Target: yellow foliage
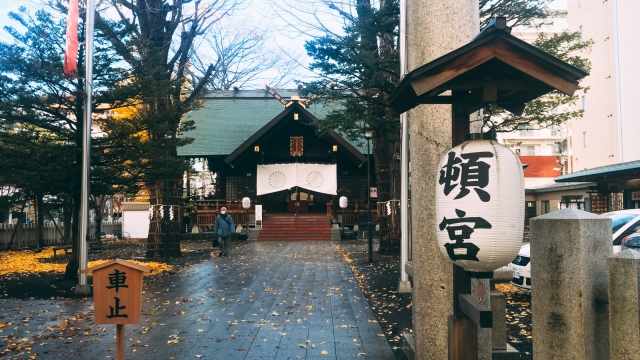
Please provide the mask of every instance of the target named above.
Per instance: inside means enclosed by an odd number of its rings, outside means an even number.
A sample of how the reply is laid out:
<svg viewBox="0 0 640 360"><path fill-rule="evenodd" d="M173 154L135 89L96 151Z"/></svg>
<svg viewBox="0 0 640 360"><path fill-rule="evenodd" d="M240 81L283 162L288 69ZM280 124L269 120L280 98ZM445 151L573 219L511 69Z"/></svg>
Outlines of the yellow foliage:
<svg viewBox="0 0 640 360"><path fill-rule="evenodd" d="M505 283L503 284L497 284L495 285L496 289L497 290L504 293L526 293L530 291L530 290L518 287L514 285Z"/></svg>
<svg viewBox="0 0 640 360"><path fill-rule="evenodd" d="M53 259L53 253L52 247L42 248L42 251L38 253L31 251L8 251L0 253L0 276L4 275L26 273L40 273L49 272L64 273L67 264L60 264L40 261L43 259ZM137 264L152 268L152 273L145 273L145 277L163 272L173 270L174 267L166 264L155 262L143 262L135 260L127 260ZM96 260L88 263L88 268L108 261L110 260Z"/></svg>

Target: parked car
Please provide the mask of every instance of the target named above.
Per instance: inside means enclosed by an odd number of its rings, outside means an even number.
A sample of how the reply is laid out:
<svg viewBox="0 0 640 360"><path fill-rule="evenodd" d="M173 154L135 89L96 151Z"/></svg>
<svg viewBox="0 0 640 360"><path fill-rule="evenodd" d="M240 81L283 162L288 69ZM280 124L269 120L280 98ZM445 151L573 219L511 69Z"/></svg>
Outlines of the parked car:
<svg viewBox="0 0 640 360"><path fill-rule="evenodd" d="M605 213L601 215L612 219L613 249L613 253L616 253L620 251L620 247L625 237L640 231L640 209L630 209L628 210L622 210Z"/></svg>
<svg viewBox="0 0 640 360"><path fill-rule="evenodd" d="M625 242L631 241L626 246L627 248L636 245L640 248L640 209L629 209L610 212L601 215L612 219L612 229L613 253L621 252L621 245ZM530 244L524 244L521 249L517 257L508 266L514 271L512 282L514 285L530 289L531 283Z"/></svg>
<svg viewBox="0 0 640 360"><path fill-rule="evenodd" d="M530 253L530 244L526 244L522 245L517 257L507 266L513 271L513 275L512 284L525 288L530 289L531 287L531 276Z"/></svg>

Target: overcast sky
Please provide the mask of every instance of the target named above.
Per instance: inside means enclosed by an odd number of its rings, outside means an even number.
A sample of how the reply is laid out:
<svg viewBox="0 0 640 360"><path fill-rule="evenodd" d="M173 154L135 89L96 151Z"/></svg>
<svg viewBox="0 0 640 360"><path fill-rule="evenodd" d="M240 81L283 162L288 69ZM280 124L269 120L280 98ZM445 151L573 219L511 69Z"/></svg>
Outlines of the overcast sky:
<svg viewBox="0 0 640 360"><path fill-rule="evenodd" d="M296 0L284 0L276 2L270 2L262 0L245 0L246 5L244 10L233 15L239 27L246 23L259 24L274 31L271 35L273 39L273 43L276 49L282 48L304 67L309 63L309 59L306 55L303 48L304 42L309 37L299 36L294 36L295 31L287 31L284 29L283 22L277 15L277 6L281 6L280 12L285 13L290 9L300 9L309 3ZM7 16L10 11L17 11L20 6L24 6L33 11L42 7L42 0L0 0L0 28L8 24L13 24ZM555 8L566 8L566 0L557 0L551 5ZM0 41L6 42L11 40L10 36L2 29L0 30ZM332 24L333 30L339 31L342 25L337 22ZM301 24L305 23L304 19L298 19L297 23ZM314 19L309 19L308 23L314 22ZM326 22L331 25L330 20ZM310 74L303 76L305 77L310 76ZM305 15L297 15L302 17Z"/></svg>

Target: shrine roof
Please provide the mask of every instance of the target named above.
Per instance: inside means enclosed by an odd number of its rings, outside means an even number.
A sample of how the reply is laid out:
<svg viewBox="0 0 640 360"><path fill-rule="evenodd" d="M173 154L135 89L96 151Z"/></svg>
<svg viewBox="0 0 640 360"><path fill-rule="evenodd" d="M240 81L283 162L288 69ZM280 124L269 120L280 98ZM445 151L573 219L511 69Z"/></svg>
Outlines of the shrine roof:
<svg viewBox="0 0 640 360"><path fill-rule="evenodd" d="M192 143L178 148L178 156L196 157L201 156L230 155L240 146L286 109L285 107L266 90L229 90L227 91L215 91L205 94L200 107L186 115L186 120L194 120L196 129L184 133L183 136L195 139ZM339 102L323 101L315 101L305 108L316 118L322 120L332 111L338 108ZM298 90L277 89L278 93L284 98L288 99L294 96L299 96ZM362 153L366 155L366 143L347 141Z"/></svg>
<svg viewBox="0 0 640 360"><path fill-rule="evenodd" d="M489 104L495 104L517 115L521 114L526 103L553 90L557 90L571 96L578 87L578 81L589 74L511 35L505 18L501 17L495 19L469 43L428 63L421 66L406 74L389 98L390 107L398 114L411 109L420 104L455 104L457 113L470 114Z"/></svg>
<svg viewBox="0 0 640 360"><path fill-rule="evenodd" d="M603 183L636 179L640 179L640 161L632 161L630 162L621 163L588 169L557 177L553 181L560 182L590 181L593 182L603 182Z"/></svg>

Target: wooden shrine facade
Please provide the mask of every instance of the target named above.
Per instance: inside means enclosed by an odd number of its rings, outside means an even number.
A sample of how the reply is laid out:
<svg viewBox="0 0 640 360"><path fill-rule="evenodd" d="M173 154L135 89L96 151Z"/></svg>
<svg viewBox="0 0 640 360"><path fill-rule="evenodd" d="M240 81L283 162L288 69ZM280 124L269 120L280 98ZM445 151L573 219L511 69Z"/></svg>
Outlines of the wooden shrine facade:
<svg viewBox="0 0 640 360"><path fill-rule="evenodd" d="M352 144L336 133L319 134L314 124L318 119L306 103L293 96L283 109L282 104L272 99L265 103L265 98L255 99L255 106L246 97L238 101L226 98L204 101L221 102L222 106L212 106L224 114L232 112L234 107L244 107L240 110L245 112L247 107L255 107L255 112L244 116L252 116L263 125L251 134L245 133L242 139L233 138L238 130L231 122L224 122L217 132L212 131L210 141L222 146L224 141L237 141L233 146L214 154L201 154L190 157L206 158L209 170L216 174L214 197L196 200L196 224L205 230L214 225L216 215L222 206L226 206L237 224L253 224L256 203L262 205L263 213L323 213L335 219L339 211L338 198L345 195L350 201L344 217L351 223L359 223L361 214L365 212L368 192L366 154L355 146L367 145L363 137L361 144ZM337 168L337 194L333 195L295 187L259 196L256 195L257 165L293 164L294 163L335 164ZM275 117L265 119L259 106L274 103L279 107L280 111ZM241 202L243 197L251 198L251 209L242 209ZM371 187L375 187L375 174L371 173ZM376 199L372 199L372 211L375 212ZM227 140L220 133L229 132ZM196 118L197 132L201 129ZM326 114L327 108L318 111Z"/></svg>

